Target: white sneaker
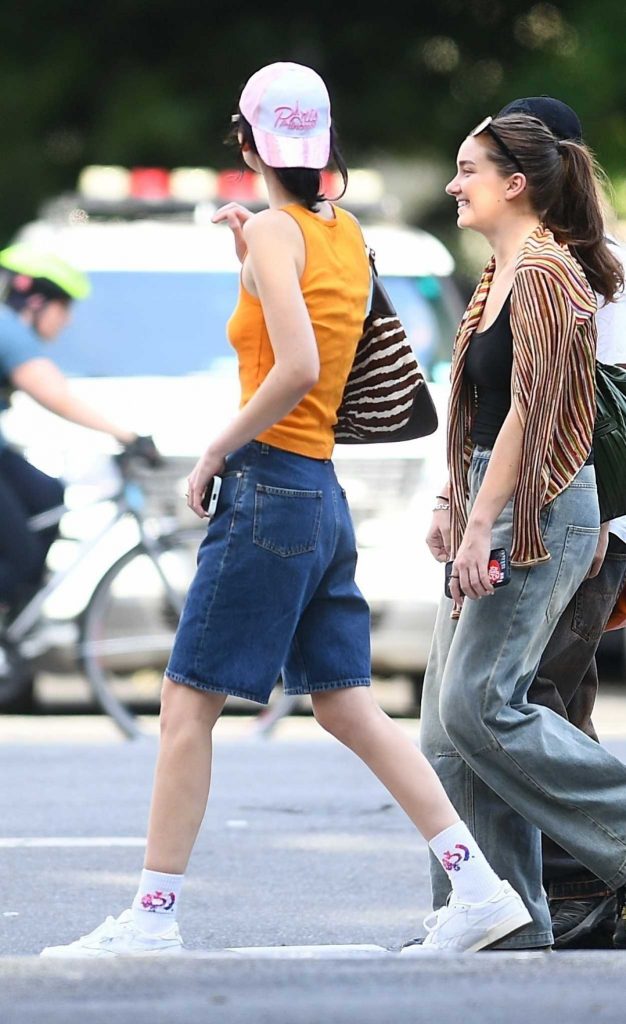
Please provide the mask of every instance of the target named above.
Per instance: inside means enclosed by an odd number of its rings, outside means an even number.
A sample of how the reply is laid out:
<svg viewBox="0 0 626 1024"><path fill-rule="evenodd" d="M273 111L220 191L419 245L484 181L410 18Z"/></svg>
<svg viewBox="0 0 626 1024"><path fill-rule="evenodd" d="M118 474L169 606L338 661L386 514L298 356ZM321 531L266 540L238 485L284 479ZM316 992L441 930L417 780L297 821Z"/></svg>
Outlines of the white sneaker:
<svg viewBox="0 0 626 1024"><path fill-rule="evenodd" d="M132 920L132 911L128 908L117 919L110 916L92 932L67 945L50 946L43 949L39 956L55 958L72 958L169 955L181 955L184 949L178 926L175 922L161 934L154 936L146 934L136 927Z"/></svg>
<svg viewBox="0 0 626 1024"><path fill-rule="evenodd" d="M401 948L401 954L416 955L437 951L462 952L475 952L498 941L532 921L531 917L521 898L507 881L502 881L499 889L494 896L480 903L463 902L452 893L446 906L426 918L423 923L427 933L426 938L413 940Z"/></svg>

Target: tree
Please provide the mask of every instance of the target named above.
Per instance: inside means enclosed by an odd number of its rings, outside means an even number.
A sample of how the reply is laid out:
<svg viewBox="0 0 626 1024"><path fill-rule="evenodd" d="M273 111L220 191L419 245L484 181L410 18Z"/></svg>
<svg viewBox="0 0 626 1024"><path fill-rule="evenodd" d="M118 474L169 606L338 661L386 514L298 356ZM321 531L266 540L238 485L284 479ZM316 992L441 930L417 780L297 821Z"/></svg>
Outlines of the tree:
<svg viewBox="0 0 626 1024"><path fill-rule="evenodd" d="M365 164L385 156L416 157L452 167L457 144L473 124L514 96L547 93L561 97L579 111L589 142L611 174L620 175L626 165L626 86L622 72L626 14L622 0L530 4L517 0L442 0L418 10L411 4L386 3L364 18L363 8L320 2L310 9L292 12L280 3L212 5L195 0L113 0L98 6L79 0L26 0L3 11L3 57L0 66L0 107L4 132L3 159L0 166L0 235L7 239L18 225L31 218L42 199L74 186L80 168L89 163L231 166L234 156L221 145L242 84L255 69L274 60L290 59L314 65L325 76L334 99L334 113L349 163Z"/></svg>

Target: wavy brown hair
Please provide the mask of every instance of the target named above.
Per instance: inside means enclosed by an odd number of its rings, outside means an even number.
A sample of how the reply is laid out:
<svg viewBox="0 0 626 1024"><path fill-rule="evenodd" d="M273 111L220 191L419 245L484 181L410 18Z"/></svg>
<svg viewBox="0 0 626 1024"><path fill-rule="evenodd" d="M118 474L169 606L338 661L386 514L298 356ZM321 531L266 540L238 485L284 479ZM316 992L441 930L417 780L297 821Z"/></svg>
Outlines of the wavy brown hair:
<svg viewBox="0 0 626 1024"><path fill-rule="evenodd" d="M615 301L624 287L624 265L611 251L607 242L603 209L602 190L606 180L606 175L587 146L580 142L559 140L542 121L530 115L514 113L495 118L489 126L517 158L525 174L529 199L533 209L560 242L567 244L583 268L591 286L606 302ZM519 172L519 168L504 152L486 130L480 137L485 144L490 158L504 178Z"/></svg>

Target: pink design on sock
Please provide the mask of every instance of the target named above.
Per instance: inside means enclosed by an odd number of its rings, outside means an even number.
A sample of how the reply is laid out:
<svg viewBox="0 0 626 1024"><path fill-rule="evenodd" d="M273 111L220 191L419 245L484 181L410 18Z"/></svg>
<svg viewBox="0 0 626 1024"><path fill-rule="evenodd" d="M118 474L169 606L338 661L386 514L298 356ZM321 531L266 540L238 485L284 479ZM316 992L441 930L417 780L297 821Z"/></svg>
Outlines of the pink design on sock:
<svg viewBox="0 0 626 1024"><path fill-rule="evenodd" d="M453 871L460 871L460 864L470 859L470 852L468 848L461 844L456 844L453 851L446 851L443 855L442 860L442 864L445 870L449 872Z"/></svg>
<svg viewBox="0 0 626 1024"><path fill-rule="evenodd" d="M165 893L159 890L154 891L156 892L144 894L141 899L141 905L144 910L151 912L168 912L172 910L176 901L176 897L174 892Z"/></svg>

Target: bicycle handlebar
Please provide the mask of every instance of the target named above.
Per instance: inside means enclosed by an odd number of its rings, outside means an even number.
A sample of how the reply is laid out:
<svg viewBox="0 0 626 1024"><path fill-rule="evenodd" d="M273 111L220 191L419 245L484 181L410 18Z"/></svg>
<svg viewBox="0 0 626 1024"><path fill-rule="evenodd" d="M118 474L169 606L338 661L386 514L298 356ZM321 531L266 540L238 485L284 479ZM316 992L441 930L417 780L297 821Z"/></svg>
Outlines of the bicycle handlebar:
<svg viewBox="0 0 626 1024"><path fill-rule="evenodd" d="M151 435L138 435L133 441L124 446L123 451L114 457L123 472L130 462L134 460L143 462L151 468L157 468L163 465L165 460L157 448Z"/></svg>

